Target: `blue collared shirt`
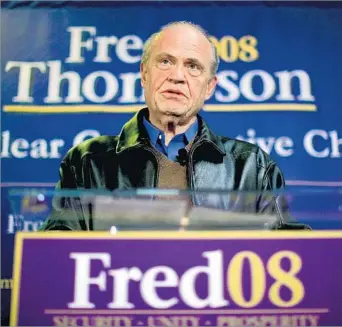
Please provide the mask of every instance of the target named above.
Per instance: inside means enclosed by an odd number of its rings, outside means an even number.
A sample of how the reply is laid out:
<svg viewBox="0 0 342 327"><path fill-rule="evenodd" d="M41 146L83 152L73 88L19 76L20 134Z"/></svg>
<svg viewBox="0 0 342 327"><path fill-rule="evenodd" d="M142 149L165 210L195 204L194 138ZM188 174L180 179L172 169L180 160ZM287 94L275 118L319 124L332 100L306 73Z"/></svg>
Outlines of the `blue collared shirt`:
<svg viewBox="0 0 342 327"><path fill-rule="evenodd" d="M175 135L175 136L170 142L168 146L165 145L165 133L161 131L153 125L144 117L143 122L146 129L148 133L151 144L159 151L166 156L171 160L176 161L178 154L179 150L186 147L189 142L191 142L196 135L198 131L198 119L189 127L185 133Z"/></svg>

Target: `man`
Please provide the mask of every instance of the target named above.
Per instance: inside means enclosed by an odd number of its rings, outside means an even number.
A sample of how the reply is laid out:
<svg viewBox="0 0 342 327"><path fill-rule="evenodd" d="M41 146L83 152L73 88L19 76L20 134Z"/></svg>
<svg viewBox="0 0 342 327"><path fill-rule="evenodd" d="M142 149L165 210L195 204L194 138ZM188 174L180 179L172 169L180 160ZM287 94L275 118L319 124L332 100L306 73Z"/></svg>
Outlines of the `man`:
<svg viewBox="0 0 342 327"><path fill-rule="evenodd" d="M204 189L224 189L238 191L252 191L261 193L254 203L256 213L269 208L275 211L275 198L263 198L264 192L284 188L284 179L280 170L267 154L255 145L225 137L216 136L198 114L204 103L211 95L217 83L216 73L219 61L215 46L210 41L205 31L200 27L187 22L174 22L164 27L146 41L141 64L141 84L144 89L147 108L141 110L123 126L119 136L101 136L87 141L71 149L61 163L60 178L57 188L68 189L105 189L109 190L137 188L170 188L199 190ZM93 230L92 225L80 202L68 199L54 202L54 213L43 226L44 230L59 229ZM203 194L194 194L192 201L196 204L203 204L226 209L229 205L228 197L204 199ZM67 222L60 218L65 210L72 211L76 216Z"/></svg>

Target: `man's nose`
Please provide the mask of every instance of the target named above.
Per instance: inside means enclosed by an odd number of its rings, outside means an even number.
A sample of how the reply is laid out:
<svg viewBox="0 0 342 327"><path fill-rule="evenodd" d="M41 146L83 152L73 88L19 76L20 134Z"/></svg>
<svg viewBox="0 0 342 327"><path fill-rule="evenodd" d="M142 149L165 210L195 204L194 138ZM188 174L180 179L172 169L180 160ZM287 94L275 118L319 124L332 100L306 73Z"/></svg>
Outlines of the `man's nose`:
<svg viewBox="0 0 342 327"><path fill-rule="evenodd" d="M168 78L169 80L175 83L183 83L185 82L185 78L184 67L181 65L174 65L170 74Z"/></svg>

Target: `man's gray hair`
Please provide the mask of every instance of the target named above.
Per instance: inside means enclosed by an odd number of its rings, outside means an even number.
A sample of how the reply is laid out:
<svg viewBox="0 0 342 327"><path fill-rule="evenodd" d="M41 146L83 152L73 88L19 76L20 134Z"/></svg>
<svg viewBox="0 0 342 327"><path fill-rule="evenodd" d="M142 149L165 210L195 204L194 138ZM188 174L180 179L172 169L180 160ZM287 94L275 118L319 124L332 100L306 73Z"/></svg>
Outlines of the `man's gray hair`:
<svg viewBox="0 0 342 327"><path fill-rule="evenodd" d="M191 22L185 21L175 21L161 27L161 29L157 32L151 35L145 43L142 56L142 61L141 59L142 64L146 65L150 57L152 47L155 40L160 34L168 28L173 26L180 25L184 25L192 27L204 35L210 44L212 48L213 56L213 61L211 67L211 73L212 77L215 76L219 65L219 58L216 47L210 39L208 32L205 30L200 26Z"/></svg>

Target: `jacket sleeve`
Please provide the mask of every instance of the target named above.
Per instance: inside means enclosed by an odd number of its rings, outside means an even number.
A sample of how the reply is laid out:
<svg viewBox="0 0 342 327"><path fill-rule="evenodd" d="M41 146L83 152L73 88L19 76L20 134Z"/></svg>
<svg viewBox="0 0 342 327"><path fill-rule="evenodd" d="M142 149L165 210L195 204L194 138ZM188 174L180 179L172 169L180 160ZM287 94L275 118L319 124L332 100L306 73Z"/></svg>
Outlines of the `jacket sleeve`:
<svg viewBox="0 0 342 327"><path fill-rule="evenodd" d="M276 214L278 218L277 224L272 228L279 230L308 229L308 230L312 229L309 226L302 224L296 222L291 216L288 202L286 198L285 186L285 182L283 174L279 167L278 167L274 161L271 161L266 168L262 181L262 194L258 201L258 212L263 213Z"/></svg>
<svg viewBox="0 0 342 327"><path fill-rule="evenodd" d="M40 228L40 230L48 231L49 230L87 230L89 229L86 223L86 213L79 197L75 196L66 196L63 191L67 192L71 190L76 192L77 187L74 167L69 162L69 158L65 157L60 166L59 173L59 180L56 186L54 196L52 200L52 210L50 215Z"/></svg>

